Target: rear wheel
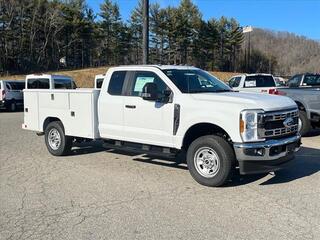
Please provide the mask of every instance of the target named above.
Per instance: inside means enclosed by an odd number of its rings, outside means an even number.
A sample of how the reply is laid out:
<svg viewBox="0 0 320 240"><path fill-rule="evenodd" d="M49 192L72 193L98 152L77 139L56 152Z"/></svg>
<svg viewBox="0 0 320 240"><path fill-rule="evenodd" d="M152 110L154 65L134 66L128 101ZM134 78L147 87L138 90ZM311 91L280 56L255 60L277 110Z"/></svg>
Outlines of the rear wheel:
<svg viewBox="0 0 320 240"><path fill-rule="evenodd" d="M197 139L193 142L188 149L187 156L187 162L190 173L193 178L199 183L206 186L217 187L225 184L231 177L235 167L235 156L233 150L226 140L221 137L212 135L207 135L209 136L204 136Z"/></svg>
<svg viewBox="0 0 320 240"><path fill-rule="evenodd" d="M73 138L69 136L65 136L64 129L62 123L58 121L55 121L48 124L45 130L45 140L47 148L50 153L55 156L60 156L67 155L70 151L72 147L72 142Z"/></svg>
<svg viewBox="0 0 320 240"><path fill-rule="evenodd" d="M299 111L299 131L301 135L301 136L305 136L311 129L311 124L307 116L307 113L304 111Z"/></svg>

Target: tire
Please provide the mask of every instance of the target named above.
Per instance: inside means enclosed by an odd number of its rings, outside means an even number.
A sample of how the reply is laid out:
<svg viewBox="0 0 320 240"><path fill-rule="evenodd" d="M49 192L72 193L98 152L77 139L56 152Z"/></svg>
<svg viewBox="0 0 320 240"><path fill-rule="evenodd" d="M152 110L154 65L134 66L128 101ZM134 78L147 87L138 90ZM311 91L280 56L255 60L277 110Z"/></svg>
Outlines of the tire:
<svg viewBox="0 0 320 240"><path fill-rule="evenodd" d="M10 112L15 112L17 110L17 106L15 101L14 100L9 103L9 108Z"/></svg>
<svg viewBox="0 0 320 240"><path fill-rule="evenodd" d="M53 121L55 122L50 122L47 126L45 130L45 140L47 148L50 153L55 156L63 156L69 154L71 150L72 146L72 142L73 138L69 136L65 136L64 129L62 123L58 121Z"/></svg>
<svg viewBox="0 0 320 240"><path fill-rule="evenodd" d="M215 187L221 186L225 184L231 178L233 173L235 169L235 164L236 160L234 152L231 146L227 142L226 140L221 137L213 135L208 135L199 138L192 142L188 149L187 154L187 163L189 171L192 177L199 183L206 186Z"/></svg>
<svg viewBox="0 0 320 240"><path fill-rule="evenodd" d="M310 132L311 128L311 124L307 116L307 113L305 111L301 111L300 109L299 114L299 118L301 125L299 132L300 132L301 136L305 136L306 134Z"/></svg>

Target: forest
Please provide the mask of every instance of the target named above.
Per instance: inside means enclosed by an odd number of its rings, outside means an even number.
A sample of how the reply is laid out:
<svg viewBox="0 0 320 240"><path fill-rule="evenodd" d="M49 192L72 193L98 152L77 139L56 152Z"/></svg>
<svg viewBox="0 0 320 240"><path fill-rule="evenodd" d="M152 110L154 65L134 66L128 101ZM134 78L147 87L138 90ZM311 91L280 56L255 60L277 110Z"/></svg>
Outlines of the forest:
<svg viewBox="0 0 320 240"><path fill-rule="evenodd" d="M106 0L101 4L99 12L94 12L87 4L85 0L0 0L0 74L12 74L64 69L76 69L90 67L132 64L142 64L142 1L138 0L136 6L128 20L124 20L120 14L121 10L116 1ZM212 71L253 72L268 72L286 74L292 73L294 64L290 62L288 67L283 65L285 61L279 55L279 51L269 51L269 41L264 41L264 47L260 43L259 38L271 35L252 34L252 48L248 49L248 37L242 31L242 27L236 19L223 17L204 20L198 7L190 0L182 0L178 6L162 8L158 3L150 4L149 64L175 64L192 65ZM318 53L320 48L318 43ZM300 70L298 66L295 70ZM274 34L270 34L276 38Z"/></svg>

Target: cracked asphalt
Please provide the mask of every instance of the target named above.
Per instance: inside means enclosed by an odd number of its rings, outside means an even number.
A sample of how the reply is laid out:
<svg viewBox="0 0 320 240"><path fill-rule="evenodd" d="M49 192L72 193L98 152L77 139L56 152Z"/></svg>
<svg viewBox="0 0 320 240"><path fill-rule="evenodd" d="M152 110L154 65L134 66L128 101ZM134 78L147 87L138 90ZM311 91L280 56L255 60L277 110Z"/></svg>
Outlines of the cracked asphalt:
<svg viewBox="0 0 320 240"><path fill-rule="evenodd" d="M313 132L311 136L303 139L303 148L287 168L274 174L247 176L236 175L225 188L210 188L199 185L191 177L184 164L177 164L169 160L109 150L101 147L100 143L94 143L75 149L73 155L65 157L52 157L46 149L43 137L39 137L32 132L22 130L23 113L12 113L0 112L0 239L156 239L310 239L320 239L320 131Z"/></svg>

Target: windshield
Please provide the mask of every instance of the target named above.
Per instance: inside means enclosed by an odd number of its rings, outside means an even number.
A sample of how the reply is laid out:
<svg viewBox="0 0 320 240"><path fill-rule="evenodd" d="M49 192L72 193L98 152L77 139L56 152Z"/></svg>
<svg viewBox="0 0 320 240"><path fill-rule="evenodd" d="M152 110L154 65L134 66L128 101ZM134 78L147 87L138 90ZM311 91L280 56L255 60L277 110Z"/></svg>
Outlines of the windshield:
<svg viewBox="0 0 320 240"><path fill-rule="evenodd" d="M319 85L320 85L320 75L316 75L316 74L314 75L306 75L304 81L304 85L310 86Z"/></svg>
<svg viewBox="0 0 320 240"><path fill-rule="evenodd" d="M214 92L222 92L231 91L230 87L225 84L213 76L206 72L202 70L198 69L194 69L190 70L186 69L180 70L182 69L172 69L168 70L162 70L179 89L183 93L191 93Z"/></svg>

